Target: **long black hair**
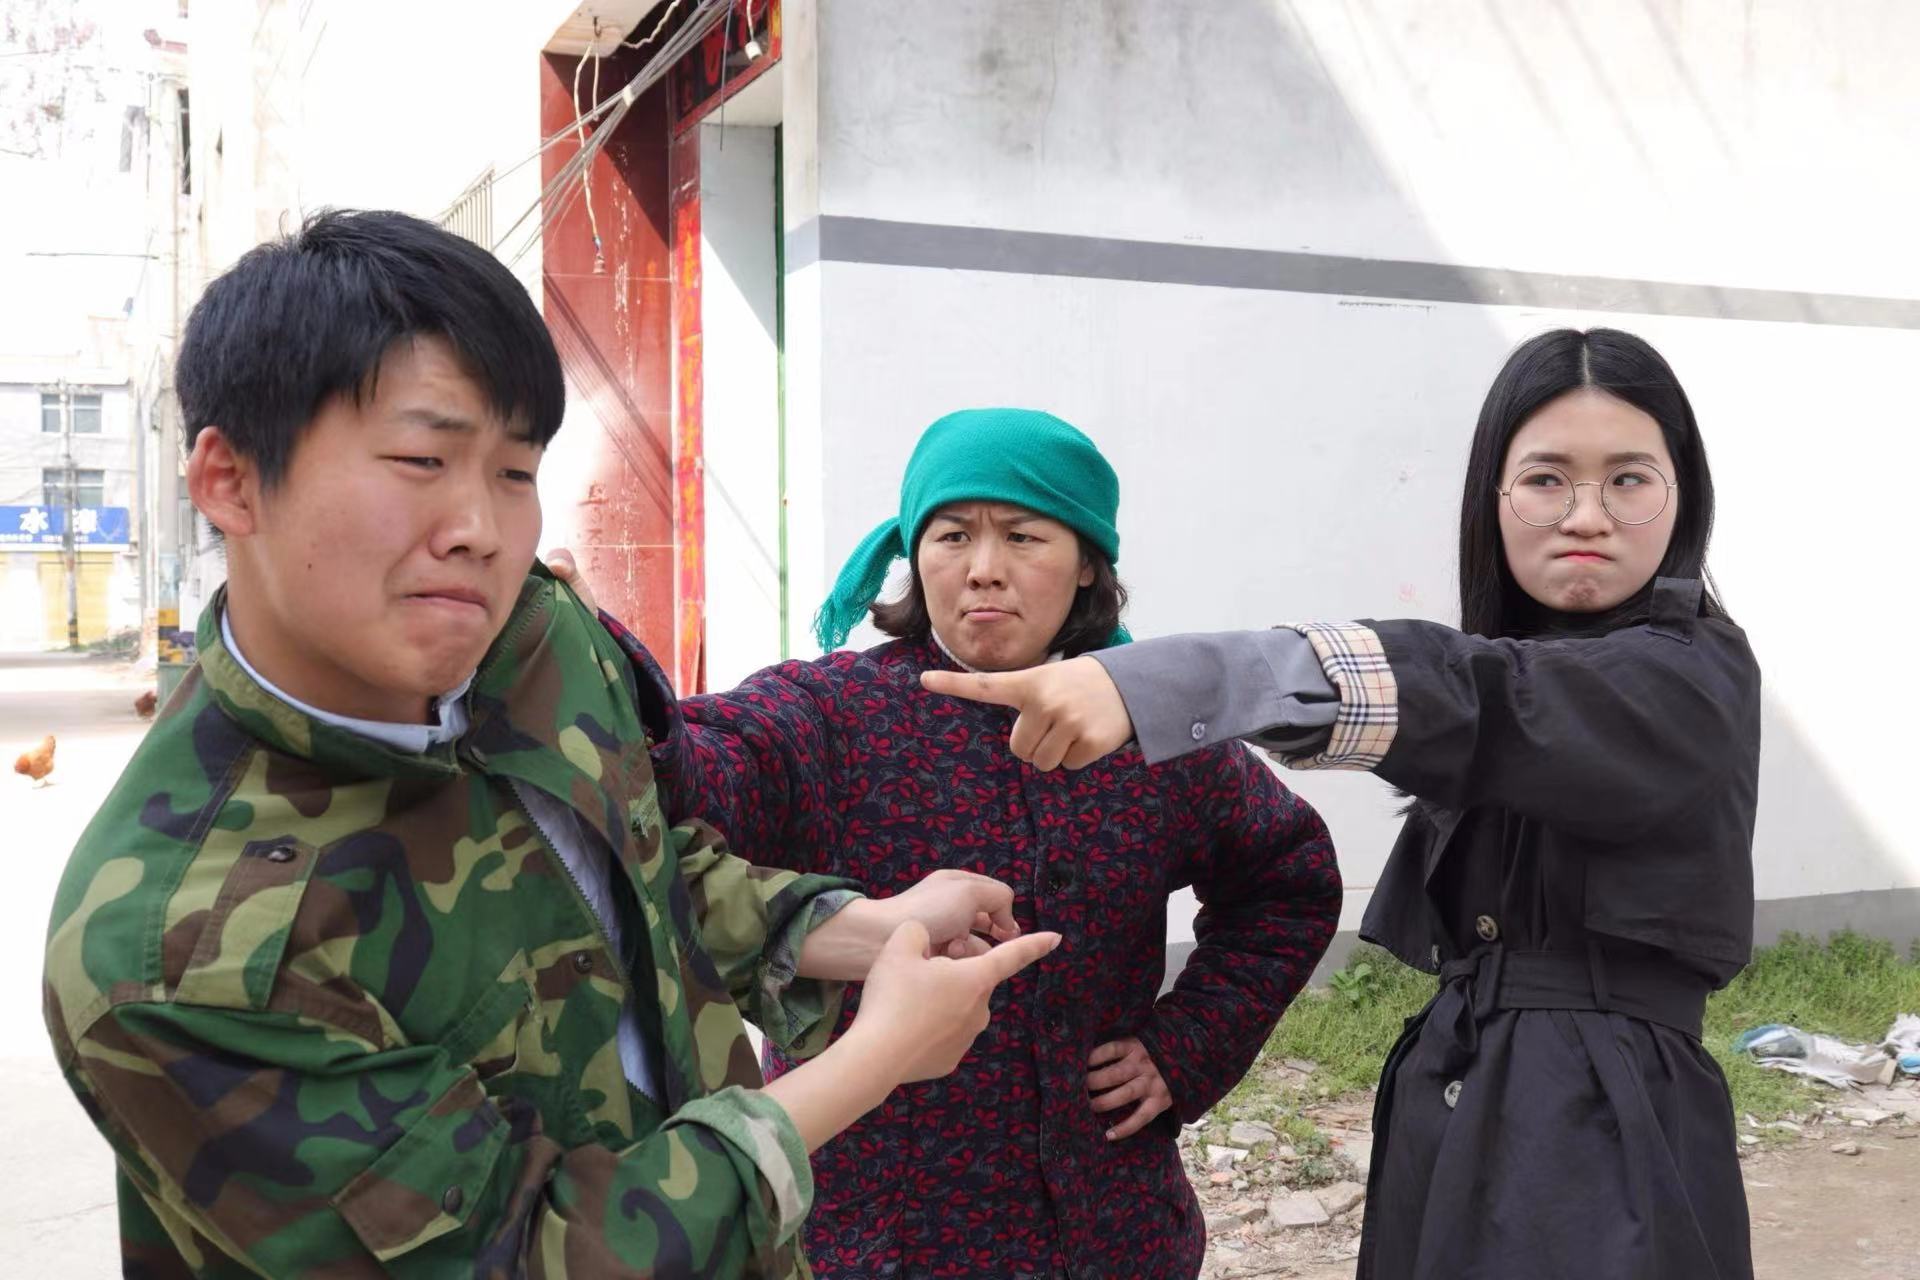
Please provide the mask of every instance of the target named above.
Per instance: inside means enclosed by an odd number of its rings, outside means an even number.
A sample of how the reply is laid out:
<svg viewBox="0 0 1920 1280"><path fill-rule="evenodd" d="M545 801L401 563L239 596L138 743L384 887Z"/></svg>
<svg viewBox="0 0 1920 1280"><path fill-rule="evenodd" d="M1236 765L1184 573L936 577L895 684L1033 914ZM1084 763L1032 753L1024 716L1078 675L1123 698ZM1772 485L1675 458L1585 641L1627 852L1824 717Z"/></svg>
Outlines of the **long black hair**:
<svg viewBox="0 0 1920 1280"><path fill-rule="evenodd" d="M1544 632L1597 634L1645 620L1653 581L1617 607L1596 615L1560 614L1533 600L1519 586L1508 567L1500 527L1498 488L1512 438L1536 413L1561 396L1587 387L1603 391L1648 414L1659 426L1676 467L1679 507L1668 549L1654 577L1702 578L1702 614L1725 617L1705 564L1715 511L1713 481L1692 406L1671 367L1651 345L1633 334L1606 328L1558 329L1530 339L1512 353L1489 389L1481 410L1471 448L1461 508L1459 567L1461 630L1488 637L1523 637Z"/></svg>

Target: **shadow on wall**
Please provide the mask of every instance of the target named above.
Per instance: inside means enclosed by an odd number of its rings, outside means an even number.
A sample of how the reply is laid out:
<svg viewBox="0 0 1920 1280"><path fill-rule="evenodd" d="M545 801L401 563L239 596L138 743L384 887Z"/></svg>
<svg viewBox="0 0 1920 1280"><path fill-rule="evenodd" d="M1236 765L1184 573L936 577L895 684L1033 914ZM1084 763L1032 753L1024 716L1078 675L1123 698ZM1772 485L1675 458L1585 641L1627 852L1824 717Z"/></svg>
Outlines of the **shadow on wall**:
<svg viewBox="0 0 1920 1280"><path fill-rule="evenodd" d="M1920 853L1894 845L1875 830L1826 756L1811 744L1786 707L1770 696L1765 697L1759 814L1755 854L1757 891L1764 896L1756 908L1756 945L1772 943L1784 930L1820 936L1845 928L1888 939L1903 952L1920 939ZM1835 878L1855 886L1851 891L1813 894L1793 893L1792 888Z"/></svg>
<svg viewBox="0 0 1920 1280"><path fill-rule="evenodd" d="M932 9L904 29L874 0L845 0L821 11L823 96L843 77L859 82L822 115L822 256L833 304L824 344L823 451L833 464L821 519L827 573L884 513L920 426L960 404L1038 403L1090 428L1123 477L1124 574L1134 590L1136 634L1266 624L1296 616L1454 615L1452 564L1463 463L1481 395L1516 339L1561 324L1615 324L1665 345L1678 316L1707 317L1739 339L1738 308L1716 289L1542 275L1501 287L1500 262L1459 263L1328 70L1342 62L1286 4L1009 1ZM1757 854L1759 936L1847 924L1905 941L1916 929L1914 860L1876 833L1831 767L1779 706L1768 704ZM1386 794L1299 774L1287 780L1326 814L1352 886L1372 881L1396 828ZM1594 110L1630 156L1614 169L1659 183L1656 125L1668 111L1676 128L1707 108L1689 80L1677 104L1637 105L1593 57L1607 99ZM1488 76L1519 77L1551 118L1555 98L1537 77L1534 27L1510 28L1499 11ZM1350 12L1399 57L1419 23L1394 24L1367 3ZM1643 50L1649 61L1681 61L1675 34L1658 21ZM1561 309L1642 306L1658 317ZM1825 883L1858 886L1847 894L1800 894ZM1736 424L1707 422L1710 441Z"/></svg>

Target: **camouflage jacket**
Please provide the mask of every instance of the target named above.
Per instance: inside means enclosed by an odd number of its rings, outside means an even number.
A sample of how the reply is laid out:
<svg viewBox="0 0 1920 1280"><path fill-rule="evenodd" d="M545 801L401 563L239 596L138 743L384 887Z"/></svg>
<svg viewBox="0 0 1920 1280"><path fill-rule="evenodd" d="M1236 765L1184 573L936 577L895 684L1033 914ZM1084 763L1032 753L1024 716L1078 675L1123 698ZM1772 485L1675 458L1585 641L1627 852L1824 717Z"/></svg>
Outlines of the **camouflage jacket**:
<svg viewBox="0 0 1920 1280"><path fill-rule="evenodd" d="M821 1048L840 1008L839 986L792 980L799 944L848 882L751 868L700 823L664 827L627 657L573 597L544 575L529 577L511 620L484 660L468 695L472 726L457 742L409 756L305 716L254 683L220 642L217 599L199 625L201 656L74 851L51 916L44 985L45 1019L67 1080L116 1153L126 1274L133 1276L805 1277L794 1236L812 1201L807 1154L784 1110L765 1096L741 1015L802 1053ZM631 953L618 956L521 797L530 787L561 801L618 856L615 891ZM615 1023L629 994L660 1059L658 1104L624 1080Z"/></svg>

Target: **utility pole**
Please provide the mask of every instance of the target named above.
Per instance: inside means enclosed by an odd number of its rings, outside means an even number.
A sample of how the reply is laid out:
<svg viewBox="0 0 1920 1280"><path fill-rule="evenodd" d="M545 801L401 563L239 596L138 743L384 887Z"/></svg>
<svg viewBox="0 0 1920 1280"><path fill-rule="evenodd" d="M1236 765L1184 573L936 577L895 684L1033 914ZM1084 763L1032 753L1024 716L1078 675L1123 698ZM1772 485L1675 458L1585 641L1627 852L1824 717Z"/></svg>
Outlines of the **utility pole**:
<svg viewBox="0 0 1920 1280"><path fill-rule="evenodd" d="M62 541L65 561L68 616L68 649L79 650L78 606L77 522L77 477L73 455L73 411L71 386L63 380L60 384L65 460L65 506Z"/></svg>

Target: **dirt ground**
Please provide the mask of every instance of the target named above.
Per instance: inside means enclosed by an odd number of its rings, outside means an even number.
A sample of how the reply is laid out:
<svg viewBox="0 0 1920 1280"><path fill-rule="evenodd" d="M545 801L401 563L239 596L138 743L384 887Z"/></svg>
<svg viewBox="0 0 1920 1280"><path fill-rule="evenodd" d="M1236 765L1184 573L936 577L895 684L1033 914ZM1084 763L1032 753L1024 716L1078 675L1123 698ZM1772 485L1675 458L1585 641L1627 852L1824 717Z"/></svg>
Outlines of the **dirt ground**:
<svg viewBox="0 0 1920 1280"><path fill-rule="evenodd" d="M1741 1153L1749 1195L1756 1280L1920 1280L1920 1087L1906 1085L1867 1098L1835 1095L1829 1113L1809 1117L1800 1134L1741 1132L1754 1140ZM1254 1144L1245 1157L1218 1154L1219 1121L1185 1140L1190 1171L1211 1225L1205 1280L1254 1277L1294 1280L1353 1280L1363 1203L1345 1207L1364 1178L1372 1142L1365 1128L1372 1100L1363 1096L1307 1109L1306 1115L1332 1142L1312 1168L1282 1133L1271 1143ZM1278 1199L1317 1217L1303 1197L1317 1198L1330 1220L1317 1225L1283 1226L1270 1219L1268 1206ZM1891 1115L1864 1126L1836 1113L1840 1106L1874 1105ZM1300 1189L1332 1175L1333 1185Z"/></svg>
<svg viewBox="0 0 1920 1280"><path fill-rule="evenodd" d="M1910 1125L1902 1129L1847 1135L1861 1149L1858 1157L1833 1154L1828 1141L1805 1142L1749 1158L1746 1165L1757 1280L1920 1280L1920 1127Z"/></svg>

